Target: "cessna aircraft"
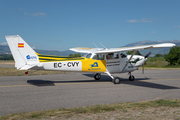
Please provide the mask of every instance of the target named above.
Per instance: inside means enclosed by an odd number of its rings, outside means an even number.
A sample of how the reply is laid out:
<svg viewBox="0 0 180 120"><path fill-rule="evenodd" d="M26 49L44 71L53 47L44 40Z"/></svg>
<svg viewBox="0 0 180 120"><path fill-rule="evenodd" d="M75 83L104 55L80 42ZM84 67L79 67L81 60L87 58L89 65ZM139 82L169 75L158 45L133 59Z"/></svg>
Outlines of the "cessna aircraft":
<svg viewBox="0 0 180 120"><path fill-rule="evenodd" d="M19 35L14 35L16 36L5 36L6 39L12 53L13 57L15 61L15 67L19 70L31 70L29 69L38 70L55 70L64 71L85 72L89 72L96 73L93 78L96 80L100 80L101 76L101 73L105 73L111 77L114 84L119 84L120 82L120 78L112 76L113 73L124 73L128 72L129 74L129 80L132 81L136 78L130 73L136 70L142 65L143 65L150 53L149 53L145 56L138 55L134 55L138 50L147 49L166 47L171 47L175 46L175 44L169 43L158 44L152 45L148 45L131 47L115 48L108 49L106 48L71 48L70 50L77 52L84 53L88 53L82 57L75 58L71 57L67 57L48 55L42 55L35 52ZM133 51L132 55L127 55L123 53L125 51Z"/></svg>

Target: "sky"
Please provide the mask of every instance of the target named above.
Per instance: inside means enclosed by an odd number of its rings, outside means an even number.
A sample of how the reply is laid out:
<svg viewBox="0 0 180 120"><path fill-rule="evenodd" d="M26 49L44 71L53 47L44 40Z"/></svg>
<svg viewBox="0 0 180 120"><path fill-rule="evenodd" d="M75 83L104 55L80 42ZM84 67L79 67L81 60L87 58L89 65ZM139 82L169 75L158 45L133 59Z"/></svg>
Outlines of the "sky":
<svg viewBox="0 0 180 120"><path fill-rule="evenodd" d="M51 50L57 50L62 51L70 49L68 48L81 47L97 47L92 43L94 43L99 47L103 47L99 44L101 43L108 48L114 48L119 47L135 42L146 40L158 41L167 40L180 40L180 0L0 0L0 45L4 45L7 44L4 36L15 35L19 35L32 47L36 49Z"/></svg>

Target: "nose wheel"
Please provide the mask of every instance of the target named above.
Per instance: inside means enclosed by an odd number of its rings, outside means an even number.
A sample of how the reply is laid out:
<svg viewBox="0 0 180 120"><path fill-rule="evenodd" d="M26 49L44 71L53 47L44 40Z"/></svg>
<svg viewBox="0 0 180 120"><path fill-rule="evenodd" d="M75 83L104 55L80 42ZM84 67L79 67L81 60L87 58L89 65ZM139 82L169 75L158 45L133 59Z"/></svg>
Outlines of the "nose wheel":
<svg viewBox="0 0 180 120"><path fill-rule="evenodd" d="M100 80L101 76L101 74L100 73L96 73L94 76L95 81L96 80Z"/></svg>
<svg viewBox="0 0 180 120"><path fill-rule="evenodd" d="M132 75L131 74L132 73L128 73L130 74L129 78L130 81L134 81L135 77Z"/></svg>

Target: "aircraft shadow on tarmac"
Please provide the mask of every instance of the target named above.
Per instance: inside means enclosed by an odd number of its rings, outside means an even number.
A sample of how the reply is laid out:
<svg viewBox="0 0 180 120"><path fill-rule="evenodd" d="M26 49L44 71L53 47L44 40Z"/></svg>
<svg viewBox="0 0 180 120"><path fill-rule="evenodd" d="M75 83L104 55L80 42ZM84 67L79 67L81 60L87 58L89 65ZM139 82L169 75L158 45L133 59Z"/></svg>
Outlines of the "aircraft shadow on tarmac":
<svg viewBox="0 0 180 120"><path fill-rule="evenodd" d="M147 78L147 77L146 78L136 78L134 81L130 81L126 79L121 78L121 84L127 84L127 85L140 86L140 87L156 88L156 89L180 89L179 87L169 86L168 85L157 84L157 83L150 83L150 82L148 82L148 80L151 80L151 78ZM106 75L101 75L101 77L102 79L107 79L109 77L109 79L108 80L111 81L111 78L109 76L106 76ZM92 74L82 74L89 77L94 77ZM147 81L144 81L144 80L147 80ZM143 81L141 81L142 79Z"/></svg>
<svg viewBox="0 0 180 120"><path fill-rule="evenodd" d="M78 80L74 81L76 80L72 81L57 81L43 80L37 79L39 80L27 80L27 83L33 85L41 87L42 86L55 86L56 83L63 83L61 84L65 83L69 84L67 83L87 83L102 82L112 82L108 80L102 80L98 81L92 80L82 80L76 81Z"/></svg>
<svg viewBox="0 0 180 120"><path fill-rule="evenodd" d="M56 83L68 83L66 84L71 83L90 83L99 82L97 83L101 82L104 83L102 82L107 82L112 83L112 81L110 77L105 75L101 75L101 80L95 80L93 79L89 80L67 81L59 81L43 80L27 80L27 83L33 85L40 87L43 86L55 86ZM115 84L118 85L125 84L130 85L142 87L146 87L150 88L161 89L165 90L166 89L180 89L179 87L177 87L165 85L160 84L156 83L148 82L151 78L136 78L135 81L130 81L126 79L121 78L121 84ZM84 75L93 78L91 77L95 77L91 74L82 74ZM146 81L144 81L144 80L148 80ZM142 80L143 80L142 82L141 80Z"/></svg>

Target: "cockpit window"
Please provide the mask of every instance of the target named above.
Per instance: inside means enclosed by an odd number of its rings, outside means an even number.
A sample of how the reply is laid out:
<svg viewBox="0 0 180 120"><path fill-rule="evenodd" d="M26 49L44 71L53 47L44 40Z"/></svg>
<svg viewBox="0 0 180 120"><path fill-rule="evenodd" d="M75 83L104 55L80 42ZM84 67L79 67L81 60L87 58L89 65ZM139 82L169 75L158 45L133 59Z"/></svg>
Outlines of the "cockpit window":
<svg viewBox="0 0 180 120"><path fill-rule="evenodd" d="M85 56L87 58L91 58L91 55L93 54L90 53Z"/></svg>
<svg viewBox="0 0 180 120"><path fill-rule="evenodd" d="M104 59L104 54L95 54L92 58L92 59L97 60L104 60L105 58Z"/></svg>

